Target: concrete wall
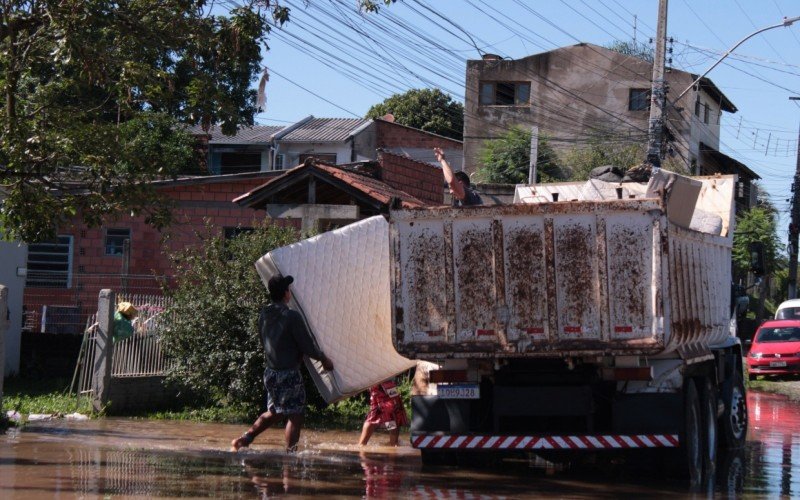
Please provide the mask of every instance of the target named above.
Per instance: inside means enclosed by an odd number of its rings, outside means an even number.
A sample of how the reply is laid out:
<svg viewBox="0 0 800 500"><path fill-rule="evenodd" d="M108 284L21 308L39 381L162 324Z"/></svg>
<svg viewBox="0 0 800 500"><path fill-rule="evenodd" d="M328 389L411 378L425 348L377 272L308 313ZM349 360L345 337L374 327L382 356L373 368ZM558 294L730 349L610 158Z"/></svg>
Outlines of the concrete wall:
<svg viewBox="0 0 800 500"><path fill-rule="evenodd" d="M27 245L15 242L0 241L0 283L8 288L8 304L9 318L8 330L4 336L5 352L2 357L4 361L4 367L0 372L6 376L20 371L20 346L21 340L23 296L26 277L18 275L18 269L25 269L27 264Z"/></svg>
<svg viewBox="0 0 800 500"><path fill-rule="evenodd" d="M579 44L515 60L467 60L466 79L464 146L465 170L471 173L480 165L478 159L484 141L501 136L515 125L527 128L537 125L541 133L550 137L550 144L557 149L571 149L595 133L612 133L617 140L646 143L647 137L649 110L629 111L629 94L631 89L649 89L651 85L652 65L645 61L589 44ZM718 102L712 112L713 118L708 125L693 119L695 91L690 91L676 106L682 110L671 109L666 116L667 123L679 136L681 152L689 163L688 151L696 149L700 140L713 147L718 147L719 128L716 117L719 113ZM531 87L529 104L524 105L479 105L480 82L503 82L529 82ZM665 75L672 95L677 95L692 82L691 75L673 70ZM714 104L705 91L700 91L702 101Z"/></svg>
<svg viewBox="0 0 800 500"><path fill-rule="evenodd" d="M110 414L134 413L141 411L148 411L168 408L176 399L178 391L164 384L165 376L151 376L147 377L112 377L109 388Z"/></svg>
<svg viewBox="0 0 800 500"><path fill-rule="evenodd" d="M279 154L284 154L284 169L292 168L300 164L299 159L300 155L329 154L336 154L336 163L348 163L352 161L352 149L350 143L333 143L327 142L313 143L297 143L281 142L279 148Z"/></svg>

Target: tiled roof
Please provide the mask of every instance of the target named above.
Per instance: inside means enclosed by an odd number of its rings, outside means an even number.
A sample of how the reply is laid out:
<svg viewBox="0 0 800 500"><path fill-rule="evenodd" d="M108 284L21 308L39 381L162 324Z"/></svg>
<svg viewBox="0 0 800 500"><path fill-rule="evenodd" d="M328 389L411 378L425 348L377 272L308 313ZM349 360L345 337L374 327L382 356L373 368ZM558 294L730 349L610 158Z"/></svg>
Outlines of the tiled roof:
<svg viewBox="0 0 800 500"><path fill-rule="evenodd" d="M403 208L415 208L427 206L420 200L403 191L394 188L383 182L372 177L341 169L333 166L317 163L315 167L326 172L332 176L361 191L380 202L388 205L392 198L398 198L402 200Z"/></svg>
<svg viewBox="0 0 800 500"><path fill-rule="evenodd" d="M238 144L261 143L268 143L271 139L272 135L284 128L280 126L270 126L256 125L252 127L240 128L235 136L227 136L223 134L219 126L214 125L209 131L210 137L209 144L215 145L222 144ZM189 133L196 135L201 135L205 133L200 126L193 126L188 129Z"/></svg>
<svg viewBox="0 0 800 500"><path fill-rule="evenodd" d="M270 192L273 185L284 184L289 177L302 177L303 173L310 169L321 173L323 177L331 178L359 191L371 199L383 205L388 205L393 198L400 198L403 208L415 208L427 206L424 202L405 192L394 188L383 182L372 177L318 162L296 167L286 171L283 175L271 179L247 193L233 200L236 203L253 208L260 208L264 200L273 193Z"/></svg>
<svg viewBox="0 0 800 500"><path fill-rule="evenodd" d="M356 130L360 127L369 122L369 120L363 119L321 118L313 118L280 137L280 141L295 142L313 142L336 141L344 141Z"/></svg>

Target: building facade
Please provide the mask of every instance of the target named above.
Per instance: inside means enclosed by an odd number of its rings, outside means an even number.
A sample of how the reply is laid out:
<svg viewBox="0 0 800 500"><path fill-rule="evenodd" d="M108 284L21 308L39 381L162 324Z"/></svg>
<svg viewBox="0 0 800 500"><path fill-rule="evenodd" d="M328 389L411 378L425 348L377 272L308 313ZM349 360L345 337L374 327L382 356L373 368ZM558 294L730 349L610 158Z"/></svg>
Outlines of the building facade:
<svg viewBox="0 0 800 500"><path fill-rule="evenodd" d="M625 144L646 144L649 116L652 63L592 44L582 43L514 60L486 54L483 59L467 61L466 76L464 138L465 171L474 172L479 165L479 157L484 141L500 137L514 125L526 128L537 126L556 150L567 150L592 140L612 141ZM673 69L666 73L668 103L665 115L666 137L663 153L678 160L693 175L709 175L717 172L738 174L743 186L741 200L747 207L755 203L755 192L749 184L759 176L744 165L719 151L720 128L724 113L736 113L736 106L708 79L704 78L677 102L671 100L692 84L697 75Z"/></svg>

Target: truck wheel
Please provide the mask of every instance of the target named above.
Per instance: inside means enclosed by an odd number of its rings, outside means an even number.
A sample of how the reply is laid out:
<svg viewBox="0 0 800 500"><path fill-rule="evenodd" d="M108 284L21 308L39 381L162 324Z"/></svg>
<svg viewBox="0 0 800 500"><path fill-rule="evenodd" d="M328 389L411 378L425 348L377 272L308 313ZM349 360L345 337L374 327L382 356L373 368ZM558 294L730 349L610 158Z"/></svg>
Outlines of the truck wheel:
<svg viewBox="0 0 800 500"><path fill-rule="evenodd" d="M746 438L748 423L748 414L746 396L744 385L741 373L737 370L732 374L734 375L723 383L722 392L722 396L725 409L721 422L721 436L723 444L729 448L738 448L744 445Z"/></svg>
<svg viewBox="0 0 800 500"><path fill-rule="evenodd" d="M702 416L703 430L702 434L703 442L703 469L707 477L711 477L716 468L718 441L717 393L716 388L710 378L704 377L701 383L701 392L700 397Z"/></svg>
<svg viewBox="0 0 800 500"><path fill-rule="evenodd" d="M681 446L678 464L680 475L688 478L692 487L701 484L703 468L703 450L704 446L703 437L703 416L698 392L694 380L686 378L684 389L684 426L680 442Z"/></svg>

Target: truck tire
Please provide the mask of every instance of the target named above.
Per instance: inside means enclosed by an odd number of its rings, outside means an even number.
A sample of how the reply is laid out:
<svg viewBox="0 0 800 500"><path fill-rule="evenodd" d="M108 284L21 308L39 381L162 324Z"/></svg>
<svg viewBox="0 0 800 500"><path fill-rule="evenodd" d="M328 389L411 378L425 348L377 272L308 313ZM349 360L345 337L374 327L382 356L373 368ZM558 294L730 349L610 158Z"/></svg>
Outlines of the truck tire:
<svg viewBox="0 0 800 500"><path fill-rule="evenodd" d="M703 477L703 457L704 453L703 430L703 416L699 394L694 380L688 377L684 383L684 424L681 435L679 453L675 464L678 475L689 479L690 485L695 486L700 485Z"/></svg>
<svg viewBox="0 0 800 500"><path fill-rule="evenodd" d="M737 368L731 377L723 383L722 390L722 396L725 409L721 421L721 439L723 444L728 448L735 449L743 446L745 442L746 438L748 423L748 417L746 395L741 372Z"/></svg>
<svg viewBox="0 0 800 500"><path fill-rule="evenodd" d="M716 469L717 458L718 440L717 393L716 387L709 377L703 377L700 381L700 397L702 416L703 431L701 434L703 442L703 471L707 477L712 477Z"/></svg>

